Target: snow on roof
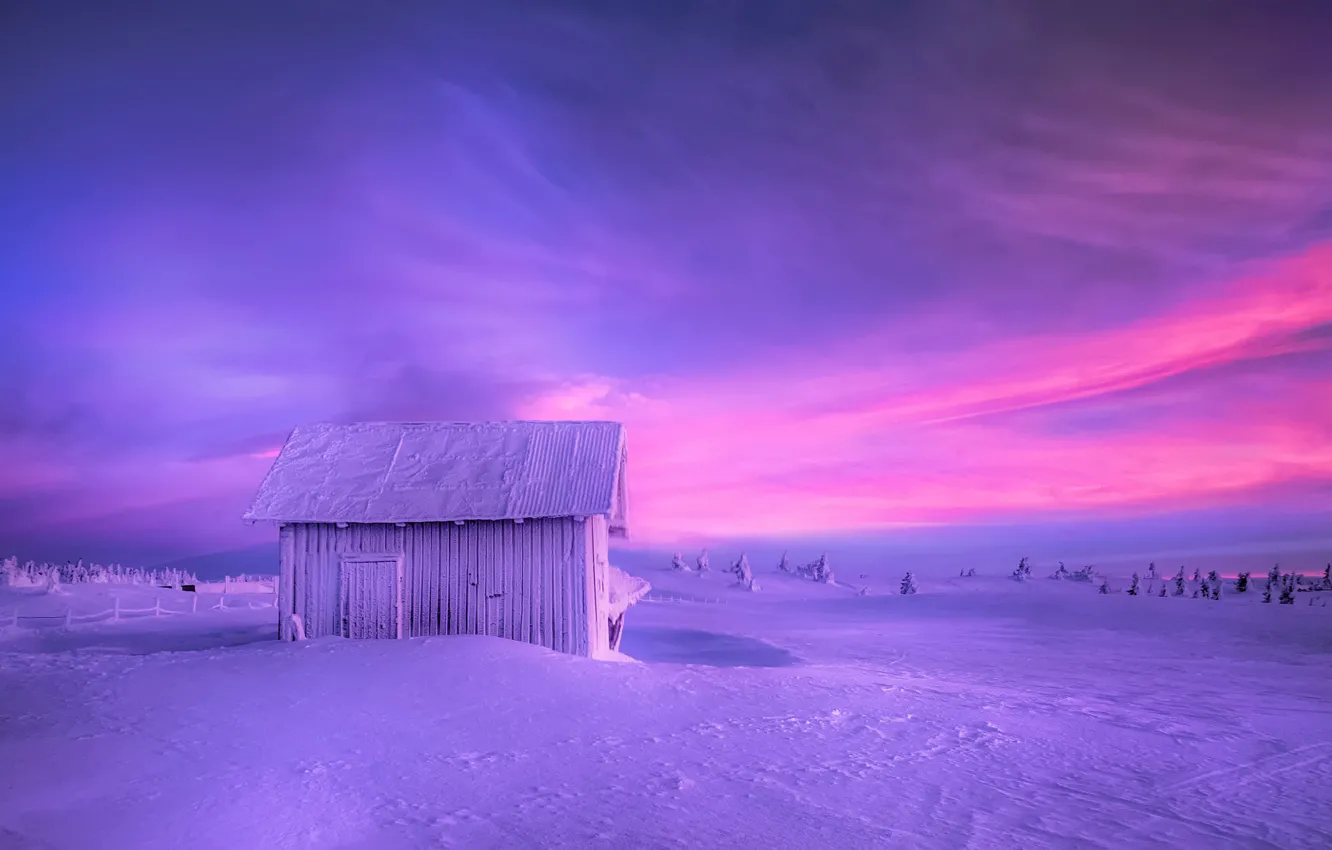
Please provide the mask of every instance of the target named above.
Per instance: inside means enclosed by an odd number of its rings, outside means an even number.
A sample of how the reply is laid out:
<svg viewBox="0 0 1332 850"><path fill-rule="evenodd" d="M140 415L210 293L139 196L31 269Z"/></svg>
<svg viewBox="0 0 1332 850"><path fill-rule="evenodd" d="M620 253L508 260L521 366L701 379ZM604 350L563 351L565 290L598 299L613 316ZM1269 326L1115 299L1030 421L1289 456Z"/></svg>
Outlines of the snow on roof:
<svg viewBox="0 0 1332 850"><path fill-rule="evenodd" d="M422 522L609 515L615 512L625 447L624 425L615 422L513 421L505 422L465 422L318 424L298 427L289 438L260 487L244 519L330 523Z"/></svg>

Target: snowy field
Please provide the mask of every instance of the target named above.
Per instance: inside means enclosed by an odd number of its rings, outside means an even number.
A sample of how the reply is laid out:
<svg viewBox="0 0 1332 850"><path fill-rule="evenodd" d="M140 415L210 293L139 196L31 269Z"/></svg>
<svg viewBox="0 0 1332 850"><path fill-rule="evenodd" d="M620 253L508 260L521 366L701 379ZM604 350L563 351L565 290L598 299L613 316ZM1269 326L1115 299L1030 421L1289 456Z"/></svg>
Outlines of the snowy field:
<svg viewBox="0 0 1332 850"><path fill-rule="evenodd" d="M761 592L739 591L725 575L643 571L657 590L628 614L623 650L641 664L595 663L504 640L474 637L382 642L277 643L271 609L210 610L64 627L61 611L102 611L113 591L127 608L189 608L185 592L69 585L56 598L34 589L0 589L0 612L52 617L0 634L0 850L543 848L1283 848L1332 848L1332 611L1320 594L1300 593L1295 605L1260 604L1261 588L1215 601L1178 597L1098 595L1094 584L997 577L922 579L917 595L901 596L887 576L867 596L756 568Z"/></svg>

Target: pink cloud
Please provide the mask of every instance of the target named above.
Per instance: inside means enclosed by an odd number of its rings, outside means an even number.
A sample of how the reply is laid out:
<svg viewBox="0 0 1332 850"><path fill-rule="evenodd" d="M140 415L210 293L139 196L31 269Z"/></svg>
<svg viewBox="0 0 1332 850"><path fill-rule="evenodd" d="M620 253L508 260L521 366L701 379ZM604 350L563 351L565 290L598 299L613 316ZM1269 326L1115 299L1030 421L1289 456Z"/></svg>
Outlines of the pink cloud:
<svg viewBox="0 0 1332 850"><path fill-rule="evenodd" d="M664 540L687 533L727 535L882 528L889 525L1146 504L1191 507L1292 481L1332 479L1332 449L1325 438L1332 421L1332 380L1283 378L1236 416L1225 388L1149 422L1133 420L1126 401L1121 420L1092 434L1038 434L1005 424L992 414L1089 400L1226 363L1326 347L1326 341L1299 337L1300 332L1332 321L1332 246L1323 246L1164 315L1094 334L1031 336L985 343L971 349L922 354L893 349L893 327L828 352L764 359L761 366L692 381L629 382L593 376L532 399L521 414L532 417L616 418L629 424L636 533L642 538Z"/></svg>

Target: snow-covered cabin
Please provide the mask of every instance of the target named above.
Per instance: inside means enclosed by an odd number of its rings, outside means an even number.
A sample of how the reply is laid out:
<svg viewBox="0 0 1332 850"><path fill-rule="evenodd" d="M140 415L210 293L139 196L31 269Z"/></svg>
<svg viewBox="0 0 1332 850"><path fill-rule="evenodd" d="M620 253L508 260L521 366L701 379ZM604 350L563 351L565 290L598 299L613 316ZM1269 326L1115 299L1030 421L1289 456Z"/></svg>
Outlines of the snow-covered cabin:
<svg viewBox="0 0 1332 850"><path fill-rule="evenodd" d="M624 425L615 422L515 421L510 422L317 424L296 428L280 451L244 519L275 522L280 529L279 628L283 639L337 635L358 639L450 634L483 634L526 641L573 654L595 656L617 648L625 609L647 591L647 583L618 572L608 561L608 538L627 535L625 473L627 450Z"/></svg>

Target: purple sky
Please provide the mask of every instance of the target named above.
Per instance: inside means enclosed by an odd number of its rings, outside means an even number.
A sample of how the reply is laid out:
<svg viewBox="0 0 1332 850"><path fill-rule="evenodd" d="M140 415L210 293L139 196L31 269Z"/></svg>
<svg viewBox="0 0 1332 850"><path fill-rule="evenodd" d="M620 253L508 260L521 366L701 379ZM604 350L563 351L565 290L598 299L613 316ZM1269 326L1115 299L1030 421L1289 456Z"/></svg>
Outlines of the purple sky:
<svg viewBox="0 0 1332 850"><path fill-rule="evenodd" d="M0 550L34 557L165 558L270 540L272 529L245 529L238 518L289 429L316 420L608 417L630 426L632 526L644 544L795 535L943 539L994 532L1023 540L1095 539L1130 552L1170 545L1332 538L1332 27L1332 8L1321 2L676 2L8 3L0 28Z"/></svg>

